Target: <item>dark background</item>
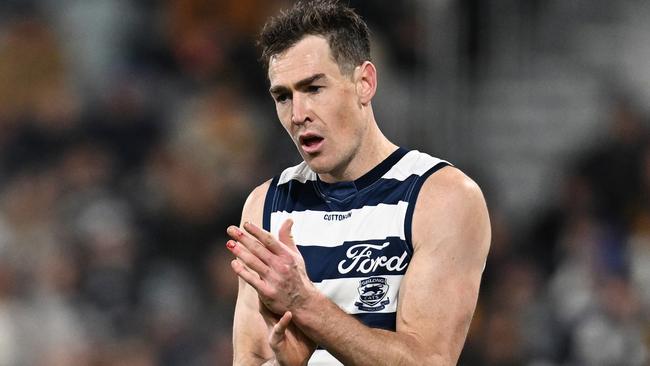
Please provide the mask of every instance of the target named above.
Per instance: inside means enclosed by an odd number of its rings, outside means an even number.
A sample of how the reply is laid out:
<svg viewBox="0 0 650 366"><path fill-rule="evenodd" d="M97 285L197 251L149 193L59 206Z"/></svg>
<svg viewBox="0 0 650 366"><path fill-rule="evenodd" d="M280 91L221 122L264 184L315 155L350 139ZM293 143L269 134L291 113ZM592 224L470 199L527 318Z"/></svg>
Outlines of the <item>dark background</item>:
<svg viewBox="0 0 650 366"><path fill-rule="evenodd" d="M300 159L278 122L253 40L265 18L291 1L237 0L1 0L0 5L0 365L225 365L231 362L231 331L236 285L223 244L226 225L239 223L240 209L250 189ZM612 1L426 0L374 1L349 1L367 19L373 34L373 58L379 69L379 92L373 103L381 129L396 143L447 159L471 175L483 188L491 212L493 240L476 313L460 365L646 365L650 340L650 150L647 131L650 94L650 3L639 0Z"/></svg>

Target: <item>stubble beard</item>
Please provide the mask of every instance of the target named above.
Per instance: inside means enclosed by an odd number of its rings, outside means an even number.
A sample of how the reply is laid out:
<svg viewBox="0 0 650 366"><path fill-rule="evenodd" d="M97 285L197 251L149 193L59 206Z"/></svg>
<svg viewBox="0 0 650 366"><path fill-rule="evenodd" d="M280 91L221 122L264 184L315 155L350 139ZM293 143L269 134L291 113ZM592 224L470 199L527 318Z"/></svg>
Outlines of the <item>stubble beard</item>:
<svg viewBox="0 0 650 366"><path fill-rule="evenodd" d="M331 161L329 162L325 162L324 166L319 166L307 163L314 172L320 175L325 175L336 181L343 181L350 180L345 176L348 169L357 154L360 146L359 144L355 144L351 150L347 150L343 152L341 150L335 151L333 156L330 157Z"/></svg>

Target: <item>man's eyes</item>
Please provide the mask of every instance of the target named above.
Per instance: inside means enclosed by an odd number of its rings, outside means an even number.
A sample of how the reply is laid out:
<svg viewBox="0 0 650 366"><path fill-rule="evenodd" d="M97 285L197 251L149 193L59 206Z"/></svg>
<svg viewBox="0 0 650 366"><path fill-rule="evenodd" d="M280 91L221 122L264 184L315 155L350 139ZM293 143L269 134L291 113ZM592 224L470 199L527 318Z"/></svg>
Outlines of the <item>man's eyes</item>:
<svg viewBox="0 0 650 366"><path fill-rule="evenodd" d="M306 88L308 93L315 93L319 92L322 87L323 86L311 85Z"/></svg>
<svg viewBox="0 0 650 366"><path fill-rule="evenodd" d="M320 92L322 88L325 88L323 86L315 85L309 85L303 89L303 92L310 94L315 94ZM281 94L277 94L274 98L277 103L284 103L292 98L291 93L283 93Z"/></svg>
<svg viewBox="0 0 650 366"><path fill-rule="evenodd" d="M280 103L284 103L285 102L289 99L289 95L287 94L280 94L275 97L276 102Z"/></svg>

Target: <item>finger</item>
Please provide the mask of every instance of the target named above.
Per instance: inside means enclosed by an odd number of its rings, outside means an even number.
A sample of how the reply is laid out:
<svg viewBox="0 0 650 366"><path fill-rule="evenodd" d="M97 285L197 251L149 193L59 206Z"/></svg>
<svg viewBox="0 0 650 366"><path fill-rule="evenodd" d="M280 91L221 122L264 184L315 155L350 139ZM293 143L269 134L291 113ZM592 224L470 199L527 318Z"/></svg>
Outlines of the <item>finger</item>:
<svg viewBox="0 0 650 366"><path fill-rule="evenodd" d="M226 247L244 264L250 269L252 270L261 277L264 277L269 271L269 267L258 258L258 257L251 253L249 251L245 246L239 244L233 240L229 240L226 244Z"/></svg>
<svg viewBox="0 0 650 366"><path fill-rule="evenodd" d="M288 253L286 247L279 242L272 234L267 231L260 228L254 224L245 221L244 225L244 229L263 244L269 251L277 255Z"/></svg>
<svg viewBox="0 0 650 366"><path fill-rule="evenodd" d="M293 235L292 235L291 231L293 224L293 219L286 219L283 223L279 231L279 241L285 244L289 248L294 251L298 251L293 239Z"/></svg>
<svg viewBox="0 0 650 366"><path fill-rule="evenodd" d="M233 225L228 227L227 232L234 240L240 243L244 246L254 255L267 265L270 264L273 253L270 251L260 242L254 237L244 232L244 231Z"/></svg>
<svg viewBox="0 0 650 366"><path fill-rule="evenodd" d="M231 266L234 272L242 279L255 289L259 294L264 288L265 282L246 268L242 263L240 263L238 259L234 259L236 260L231 261Z"/></svg>
<svg viewBox="0 0 650 366"><path fill-rule="evenodd" d="M270 341L271 345L276 345L284 339L286 331L291 321L292 317L292 312L288 311L284 313L284 314L273 328Z"/></svg>
<svg viewBox="0 0 650 366"><path fill-rule="evenodd" d="M273 330L276 335L283 335L285 332L290 323L292 318L292 314L290 311L286 311L275 326L274 325L274 330Z"/></svg>

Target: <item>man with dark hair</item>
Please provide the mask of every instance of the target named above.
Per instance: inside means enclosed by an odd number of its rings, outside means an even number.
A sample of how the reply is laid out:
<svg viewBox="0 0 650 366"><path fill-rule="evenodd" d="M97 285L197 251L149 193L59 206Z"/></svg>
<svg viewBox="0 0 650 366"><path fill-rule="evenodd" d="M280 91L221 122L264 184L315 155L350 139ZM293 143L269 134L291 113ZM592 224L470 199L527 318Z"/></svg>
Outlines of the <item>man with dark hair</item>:
<svg viewBox="0 0 650 366"><path fill-rule="evenodd" d="M397 147L382 134L374 118L371 102L377 88L377 72L370 58L368 27L354 11L332 0L301 2L267 22L259 39L279 120L292 138L304 161L254 189L244 205L241 227L231 226L226 230L232 238L226 245L236 257L231 266L240 278L233 336L235 365L448 365L457 363L477 301L480 280L489 247L490 227L485 201L477 184L447 162L417 151Z"/></svg>

